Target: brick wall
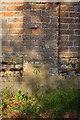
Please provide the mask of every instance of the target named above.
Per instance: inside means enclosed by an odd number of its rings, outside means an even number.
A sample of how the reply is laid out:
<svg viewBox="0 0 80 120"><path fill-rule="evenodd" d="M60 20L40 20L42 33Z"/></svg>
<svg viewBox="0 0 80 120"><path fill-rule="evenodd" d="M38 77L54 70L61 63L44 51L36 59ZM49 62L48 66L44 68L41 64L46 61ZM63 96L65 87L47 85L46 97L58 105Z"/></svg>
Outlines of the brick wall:
<svg viewBox="0 0 80 120"><path fill-rule="evenodd" d="M80 33L80 3L76 3L78 2L74 3L70 3L64 4L62 3L60 7L60 33L59 48L59 53L60 61L59 59L61 71L64 72L70 73L68 72L72 71L73 73L75 72L79 72L80 66L80 43L79 39Z"/></svg>
<svg viewBox="0 0 80 120"><path fill-rule="evenodd" d="M58 4L54 3L42 3L12 2L13 3L7 2L0 2L0 19L1 17L0 24L0 39L2 36L2 47L0 47L1 50L2 48L2 70L5 71L5 69L10 70L15 70L16 68L16 71L21 69L22 70L23 65L27 62L34 65L43 65L45 69L46 69L52 74L54 74L58 72L58 71L62 72L66 72L70 71L74 72L78 70L79 63L80 59L80 44L79 37L80 29L79 31L80 26L79 22L80 12L80 4L76 2L77 3L62 3Z"/></svg>

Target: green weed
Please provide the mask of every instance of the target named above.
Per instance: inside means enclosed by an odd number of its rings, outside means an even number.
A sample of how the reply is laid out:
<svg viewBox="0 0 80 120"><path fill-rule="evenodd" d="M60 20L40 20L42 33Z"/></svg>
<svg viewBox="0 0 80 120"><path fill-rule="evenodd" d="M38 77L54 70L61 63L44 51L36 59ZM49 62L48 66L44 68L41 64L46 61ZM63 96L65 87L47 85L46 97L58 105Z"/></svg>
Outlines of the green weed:
<svg viewBox="0 0 80 120"><path fill-rule="evenodd" d="M18 92L17 90L17 95L16 93L15 97L17 100L22 100L27 101L28 99L27 93L21 93L20 89Z"/></svg>

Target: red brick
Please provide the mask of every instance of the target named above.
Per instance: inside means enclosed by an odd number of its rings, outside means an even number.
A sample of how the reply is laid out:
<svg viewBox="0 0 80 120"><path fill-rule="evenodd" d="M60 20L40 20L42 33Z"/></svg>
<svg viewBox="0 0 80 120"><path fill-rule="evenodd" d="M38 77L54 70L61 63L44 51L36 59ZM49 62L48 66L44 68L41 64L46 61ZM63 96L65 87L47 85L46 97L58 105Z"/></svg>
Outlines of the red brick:
<svg viewBox="0 0 80 120"><path fill-rule="evenodd" d="M60 17L69 17L69 15L68 11L66 12L64 12L60 11Z"/></svg>
<svg viewBox="0 0 80 120"><path fill-rule="evenodd" d="M53 10L57 8L58 8L58 6L53 4L52 6L51 4L51 9L53 9Z"/></svg>
<svg viewBox="0 0 80 120"><path fill-rule="evenodd" d="M15 14L13 12L0 12L0 17L11 17Z"/></svg>
<svg viewBox="0 0 80 120"><path fill-rule="evenodd" d="M68 10L69 11L75 11L74 6L73 7L69 7Z"/></svg>
<svg viewBox="0 0 80 120"><path fill-rule="evenodd" d="M6 9L6 11L23 11L23 6L7 6Z"/></svg>
<svg viewBox="0 0 80 120"><path fill-rule="evenodd" d="M5 9L6 7L6 11L14 11L14 6L6 6Z"/></svg>

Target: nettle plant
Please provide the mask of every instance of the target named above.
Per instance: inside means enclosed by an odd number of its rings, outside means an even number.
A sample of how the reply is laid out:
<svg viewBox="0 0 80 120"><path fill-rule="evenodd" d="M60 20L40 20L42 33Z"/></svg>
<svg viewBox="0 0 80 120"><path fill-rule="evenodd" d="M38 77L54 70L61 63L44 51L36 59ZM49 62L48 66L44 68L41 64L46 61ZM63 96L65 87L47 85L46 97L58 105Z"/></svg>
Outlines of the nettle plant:
<svg viewBox="0 0 80 120"><path fill-rule="evenodd" d="M19 90L18 90L16 95L14 97L17 99L15 100L20 100L27 101L28 99L28 93L26 92L27 93L23 93Z"/></svg>

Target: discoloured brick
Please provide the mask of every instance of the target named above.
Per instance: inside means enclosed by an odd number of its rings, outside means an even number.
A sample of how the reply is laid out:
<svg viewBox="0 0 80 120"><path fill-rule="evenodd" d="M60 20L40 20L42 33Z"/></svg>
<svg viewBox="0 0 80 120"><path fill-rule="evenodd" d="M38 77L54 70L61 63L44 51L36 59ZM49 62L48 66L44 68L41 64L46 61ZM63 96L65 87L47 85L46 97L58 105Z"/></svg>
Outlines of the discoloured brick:
<svg viewBox="0 0 80 120"><path fill-rule="evenodd" d="M69 29L76 29L80 28L80 25L76 24L69 24Z"/></svg>
<svg viewBox="0 0 80 120"><path fill-rule="evenodd" d="M66 24L60 24L60 29L68 29L69 27L68 26L70 25Z"/></svg>
<svg viewBox="0 0 80 120"><path fill-rule="evenodd" d="M43 29L32 29L32 34L34 35L38 35L45 34Z"/></svg>
<svg viewBox="0 0 80 120"><path fill-rule="evenodd" d="M23 24L23 17L14 17L12 18L8 18L7 21L10 22L14 23L14 22L18 24L18 23L22 22Z"/></svg>
<svg viewBox="0 0 80 120"><path fill-rule="evenodd" d="M41 18L36 16L37 17L31 17L31 22L37 23L35 22L41 22Z"/></svg>
<svg viewBox="0 0 80 120"><path fill-rule="evenodd" d="M75 19L73 18L60 18L60 22L63 23L75 23Z"/></svg>
<svg viewBox="0 0 80 120"><path fill-rule="evenodd" d="M32 32L32 30L30 29L24 29L23 32L23 34L31 34Z"/></svg>
<svg viewBox="0 0 80 120"><path fill-rule="evenodd" d="M31 7L33 9L50 9L50 6L47 4L32 4Z"/></svg>
<svg viewBox="0 0 80 120"><path fill-rule="evenodd" d="M70 34L74 34L74 30L70 29L72 30L68 29L66 30L60 30L61 34L65 34L69 35Z"/></svg>

